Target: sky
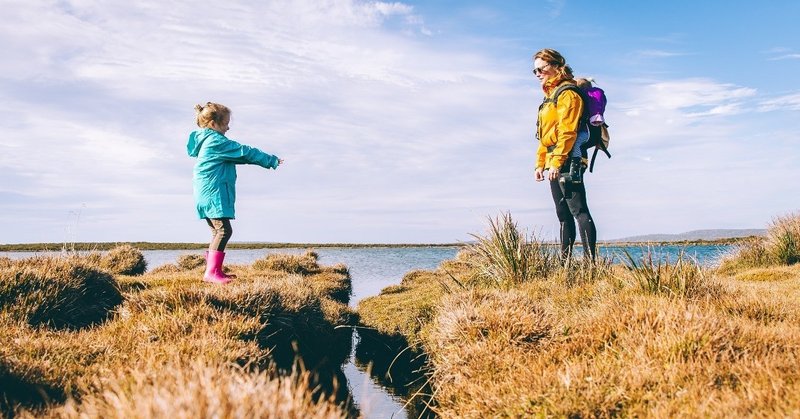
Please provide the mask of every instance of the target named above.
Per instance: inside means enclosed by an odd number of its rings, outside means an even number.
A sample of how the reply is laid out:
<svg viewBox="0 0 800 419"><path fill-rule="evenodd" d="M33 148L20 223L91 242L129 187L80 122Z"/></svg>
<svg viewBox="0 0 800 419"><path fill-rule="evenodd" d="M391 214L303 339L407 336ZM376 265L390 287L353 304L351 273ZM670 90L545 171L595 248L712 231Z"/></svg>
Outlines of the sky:
<svg viewBox="0 0 800 419"><path fill-rule="evenodd" d="M586 175L588 202L601 240L655 233L677 233L699 229L764 228L776 217L796 212L800 203L799 137L800 101L800 2L789 0L754 3L739 1L418 1L384 2L358 0L194 1L0 0L2 61L0 67L0 212L4 220L0 243L153 241L158 242L205 242L211 237L205 222L197 218L192 192L193 159L186 154L187 135L196 128L193 105L210 101L224 104L233 110L228 137L284 159L277 171L250 165L239 166L233 241L312 243L448 243L468 241L487 231L489 219L509 212L521 230L554 240L559 228L548 184L534 182L536 112L543 92L532 72L532 54L545 47L560 51L578 76L591 76L607 94L611 160L599 155L594 172Z"/></svg>

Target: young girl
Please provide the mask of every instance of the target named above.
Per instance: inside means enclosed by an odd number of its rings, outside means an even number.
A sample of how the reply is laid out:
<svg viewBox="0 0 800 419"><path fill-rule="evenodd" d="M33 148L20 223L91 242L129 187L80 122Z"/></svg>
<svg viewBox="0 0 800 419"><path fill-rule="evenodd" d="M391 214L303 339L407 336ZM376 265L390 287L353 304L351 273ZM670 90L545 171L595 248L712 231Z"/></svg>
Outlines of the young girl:
<svg viewBox="0 0 800 419"><path fill-rule="evenodd" d="M188 155L197 159L193 172L194 195L198 217L205 219L212 231L212 239L208 249L206 270L204 276L204 281L223 284L227 283L236 276L228 276L223 272L224 250L232 234L230 220L235 218L234 209L235 198L236 164L255 164L267 168L277 169L283 160L254 148L240 144L227 138L225 134L229 129L231 112L229 108L219 104L208 102L205 106L195 105L197 114L196 121L200 129L191 133L187 145Z"/></svg>

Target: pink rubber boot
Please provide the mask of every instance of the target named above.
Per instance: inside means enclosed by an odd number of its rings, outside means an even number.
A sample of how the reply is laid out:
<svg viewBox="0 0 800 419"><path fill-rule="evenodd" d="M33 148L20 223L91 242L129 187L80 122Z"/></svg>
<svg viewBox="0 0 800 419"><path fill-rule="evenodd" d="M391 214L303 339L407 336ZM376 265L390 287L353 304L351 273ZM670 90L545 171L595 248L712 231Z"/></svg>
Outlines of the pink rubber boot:
<svg viewBox="0 0 800 419"><path fill-rule="evenodd" d="M237 277L236 275L232 274L225 274L224 269L220 264L219 273L226 278L231 279L236 279ZM207 249L205 252L204 258L208 261L208 256L209 252ZM223 260L224 258L224 253L223 255Z"/></svg>
<svg viewBox="0 0 800 419"><path fill-rule="evenodd" d="M224 260L225 253L218 251L209 251L207 258L207 266L203 281L221 284L227 284L231 280L223 274L222 269L222 264Z"/></svg>

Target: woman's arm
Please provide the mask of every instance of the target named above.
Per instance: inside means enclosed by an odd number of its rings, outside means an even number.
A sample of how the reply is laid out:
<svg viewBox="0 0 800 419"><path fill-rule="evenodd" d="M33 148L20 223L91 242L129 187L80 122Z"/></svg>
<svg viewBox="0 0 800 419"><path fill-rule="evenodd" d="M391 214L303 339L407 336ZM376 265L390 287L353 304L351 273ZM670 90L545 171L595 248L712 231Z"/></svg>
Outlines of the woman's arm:
<svg viewBox="0 0 800 419"><path fill-rule="evenodd" d="M583 103L579 95L575 91L566 90L559 95L556 110L558 118L556 129L556 133L557 137L555 147L552 152L549 167L557 172L567 159L570 152L576 140L577 136L578 125L583 112Z"/></svg>

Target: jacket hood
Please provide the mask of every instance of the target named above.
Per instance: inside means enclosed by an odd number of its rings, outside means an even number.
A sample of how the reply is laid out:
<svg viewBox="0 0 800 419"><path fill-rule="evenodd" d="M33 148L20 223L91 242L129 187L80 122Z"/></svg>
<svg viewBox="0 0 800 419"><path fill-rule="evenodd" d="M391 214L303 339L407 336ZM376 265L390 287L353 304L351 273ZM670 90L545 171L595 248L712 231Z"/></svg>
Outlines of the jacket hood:
<svg viewBox="0 0 800 419"><path fill-rule="evenodd" d="M189 156L193 157L197 157L199 153L201 147L203 143L214 131L208 128L198 130L194 131L190 134L189 139L187 145L187 152Z"/></svg>

